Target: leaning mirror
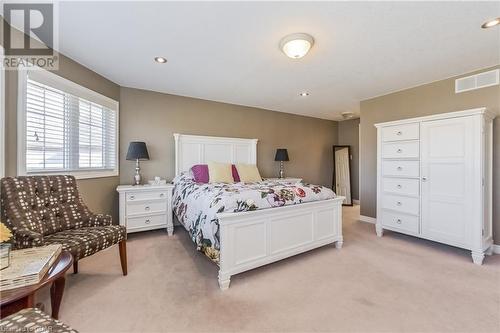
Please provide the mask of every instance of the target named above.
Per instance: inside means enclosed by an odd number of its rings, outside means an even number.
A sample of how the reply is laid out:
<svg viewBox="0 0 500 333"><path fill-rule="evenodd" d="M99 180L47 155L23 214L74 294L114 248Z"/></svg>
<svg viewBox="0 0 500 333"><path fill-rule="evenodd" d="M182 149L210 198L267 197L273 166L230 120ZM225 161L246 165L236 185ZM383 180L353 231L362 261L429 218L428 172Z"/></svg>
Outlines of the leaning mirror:
<svg viewBox="0 0 500 333"><path fill-rule="evenodd" d="M351 191L352 186L351 179L351 151L350 146L342 145L334 145L333 148L333 181L332 188L338 196L343 196L346 198L342 204L348 206L353 206Z"/></svg>

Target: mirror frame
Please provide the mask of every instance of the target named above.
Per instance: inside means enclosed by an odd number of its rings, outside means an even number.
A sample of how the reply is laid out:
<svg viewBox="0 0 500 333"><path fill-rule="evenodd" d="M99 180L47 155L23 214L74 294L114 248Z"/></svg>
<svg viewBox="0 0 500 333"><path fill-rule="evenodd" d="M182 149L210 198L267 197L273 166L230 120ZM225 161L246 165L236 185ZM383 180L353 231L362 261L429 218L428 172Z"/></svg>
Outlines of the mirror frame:
<svg viewBox="0 0 500 333"><path fill-rule="evenodd" d="M345 206L352 206L354 205L352 197L352 184L353 186L352 176L351 149L351 145L333 145L333 174L332 185L332 189L336 194L335 190L336 186L336 172L335 153L337 148L347 148L348 150L349 175L350 197L350 204L343 203L342 205Z"/></svg>

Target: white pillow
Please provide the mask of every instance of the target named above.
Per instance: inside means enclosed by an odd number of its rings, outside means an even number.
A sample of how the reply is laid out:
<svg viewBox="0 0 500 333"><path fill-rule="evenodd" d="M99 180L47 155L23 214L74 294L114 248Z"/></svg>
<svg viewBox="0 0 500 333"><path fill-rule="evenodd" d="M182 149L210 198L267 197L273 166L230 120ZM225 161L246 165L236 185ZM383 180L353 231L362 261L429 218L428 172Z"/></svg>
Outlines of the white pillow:
<svg viewBox="0 0 500 333"><path fill-rule="evenodd" d="M228 163L208 162L209 179L209 183L233 183L234 181L232 174L232 165Z"/></svg>
<svg viewBox="0 0 500 333"><path fill-rule="evenodd" d="M262 181L262 178L256 165L252 164L236 164L236 168L241 182L258 182Z"/></svg>

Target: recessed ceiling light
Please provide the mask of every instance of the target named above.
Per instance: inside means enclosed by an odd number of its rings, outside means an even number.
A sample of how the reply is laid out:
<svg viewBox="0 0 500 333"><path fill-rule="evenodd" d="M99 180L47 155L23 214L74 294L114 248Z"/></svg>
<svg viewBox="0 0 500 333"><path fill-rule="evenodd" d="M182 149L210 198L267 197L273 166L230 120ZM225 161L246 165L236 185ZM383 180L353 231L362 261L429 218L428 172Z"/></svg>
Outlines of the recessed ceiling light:
<svg viewBox="0 0 500 333"><path fill-rule="evenodd" d="M167 61L167 59L163 57L155 57L154 60L158 63L166 63Z"/></svg>
<svg viewBox="0 0 500 333"><path fill-rule="evenodd" d="M484 23L481 27L484 29L493 27L500 24L500 18L497 18L490 20Z"/></svg>
<svg viewBox="0 0 500 333"><path fill-rule="evenodd" d="M298 96L305 97L306 97L310 95L308 92L302 92L298 94L300 95Z"/></svg>
<svg viewBox="0 0 500 333"><path fill-rule="evenodd" d="M296 33L284 37L280 42L280 48L288 57L296 59L301 58L307 54L314 43L313 37L307 34L303 33Z"/></svg>

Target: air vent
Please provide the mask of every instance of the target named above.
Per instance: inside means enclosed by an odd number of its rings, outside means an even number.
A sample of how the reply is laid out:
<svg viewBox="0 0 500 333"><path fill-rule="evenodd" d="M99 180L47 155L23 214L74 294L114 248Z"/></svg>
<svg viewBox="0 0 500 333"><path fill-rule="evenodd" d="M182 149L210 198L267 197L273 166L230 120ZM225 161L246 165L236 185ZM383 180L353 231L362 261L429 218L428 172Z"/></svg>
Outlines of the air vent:
<svg viewBox="0 0 500 333"><path fill-rule="evenodd" d="M500 80L500 69L489 71L466 77L460 78L455 81L455 93L459 93L478 89L491 86L498 85Z"/></svg>

